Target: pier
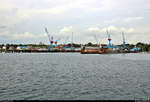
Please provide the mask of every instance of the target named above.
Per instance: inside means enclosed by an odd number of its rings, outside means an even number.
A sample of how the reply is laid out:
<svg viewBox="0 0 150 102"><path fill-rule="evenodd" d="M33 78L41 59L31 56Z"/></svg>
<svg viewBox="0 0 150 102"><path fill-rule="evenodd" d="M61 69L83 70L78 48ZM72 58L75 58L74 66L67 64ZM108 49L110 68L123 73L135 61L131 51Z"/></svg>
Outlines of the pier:
<svg viewBox="0 0 150 102"><path fill-rule="evenodd" d="M53 51L47 50L8 50L6 51L2 51L0 52L11 53L80 53L80 50L71 50L73 51L69 50L61 50L63 51L55 50L51 50Z"/></svg>

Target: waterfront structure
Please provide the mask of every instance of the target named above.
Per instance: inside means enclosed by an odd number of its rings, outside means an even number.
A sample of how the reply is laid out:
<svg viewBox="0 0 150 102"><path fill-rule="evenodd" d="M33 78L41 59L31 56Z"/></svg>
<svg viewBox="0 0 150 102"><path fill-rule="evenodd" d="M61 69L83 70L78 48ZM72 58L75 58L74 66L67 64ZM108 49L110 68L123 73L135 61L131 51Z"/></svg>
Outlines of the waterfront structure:
<svg viewBox="0 0 150 102"><path fill-rule="evenodd" d="M71 45L70 49L73 51L75 48L73 46L73 31L72 34Z"/></svg>
<svg viewBox="0 0 150 102"><path fill-rule="evenodd" d="M99 47L98 48L92 47L90 48L86 46L82 46L81 50L81 54L101 54L116 53L135 53L139 51L140 49L136 47L136 44L133 49L129 49L126 45L124 34L122 31L123 43L121 47L112 45L111 42L112 38L111 40L110 33L109 34L107 29L106 33L107 31L108 41L108 45L104 44L99 45Z"/></svg>
<svg viewBox="0 0 150 102"><path fill-rule="evenodd" d="M57 47L57 44L60 39L54 40L53 36L50 36L48 31L46 27L45 30L45 31L48 37L50 45L49 44L48 50L51 51L49 50L54 50L55 47Z"/></svg>
<svg viewBox="0 0 150 102"><path fill-rule="evenodd" d="M109 43L108 48L111 48L111 40L112 40L109 33L108 34L108 30L107 29L107 34Z"/></svg>
<svg viewBox="0 0 150 102"><path fill-rule="evenodd" d="M96 47L93 47L92 43L90 43L86 44L90 46L81 45L83 46L79 49L74 49L80 46L76 46L76 44L75 43L73 47L73 33L72 31L71 39L71 43L67 44L66 44L69 38L69 36L65 37L67 38L65 39L63 44L57 45L57 44L60 39L54 40L53 36L50 36L48 31L46 27L45 30L45 31L47 34L49 41L48 49L47 50L47 45L41 46L41 43L40 46L31 44L26 45L22 46L21 47L21 43L20 45L16 45L10 44L12 45L7 44L3 46L1 46L1 52L16 52L14 51L19 52L78 52L80 51L82 53L96 53L100 54L113 53L124 53L137 52L141 49L135 46L131 49L131 47L130 46L128 47L127 47L125 39L124 32L122 32L122 36L123 40L122 46L118 45L119 46L114 45L111 43L112 39L111 40L110 34L107 29L107 31L106 31L108 39L108 44L99 44L96 35L95 38L97 42L96 46L94 45ZM129 48L129 47L130 47L130 50Z"/></svg>

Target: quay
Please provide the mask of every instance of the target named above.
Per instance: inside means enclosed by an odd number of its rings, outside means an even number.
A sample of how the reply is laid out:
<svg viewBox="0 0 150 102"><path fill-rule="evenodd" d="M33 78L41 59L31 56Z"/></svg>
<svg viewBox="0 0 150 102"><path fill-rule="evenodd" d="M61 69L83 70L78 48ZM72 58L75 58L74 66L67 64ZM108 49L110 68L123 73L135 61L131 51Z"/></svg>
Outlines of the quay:
<svg viewBox="0 0 150 102"><path fill-rule="evenodd" d="M61 50L63 51L55 50L51 50L53 51L47 50L6 50L8 51L4 51L2 52L9 53L80 53L80 50Z"/></svg>

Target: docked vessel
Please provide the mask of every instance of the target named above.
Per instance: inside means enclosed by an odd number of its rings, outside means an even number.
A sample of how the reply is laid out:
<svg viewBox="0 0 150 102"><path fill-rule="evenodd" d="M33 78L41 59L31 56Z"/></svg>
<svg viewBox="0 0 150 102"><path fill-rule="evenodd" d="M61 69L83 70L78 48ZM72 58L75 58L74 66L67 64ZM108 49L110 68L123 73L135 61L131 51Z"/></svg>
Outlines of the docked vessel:
<svg viewBox="0 0 150 102"><path fill-rule="evenodd" d="M80 53L83 54L113 54L126 53L136 53L139 51L135 50L128 50L130 49L126 50L128 49L123 49L115 47L110 47L110 48L107 46L103 46L93 47L83 46L82 48L81 46L81 49Z"/></svg>

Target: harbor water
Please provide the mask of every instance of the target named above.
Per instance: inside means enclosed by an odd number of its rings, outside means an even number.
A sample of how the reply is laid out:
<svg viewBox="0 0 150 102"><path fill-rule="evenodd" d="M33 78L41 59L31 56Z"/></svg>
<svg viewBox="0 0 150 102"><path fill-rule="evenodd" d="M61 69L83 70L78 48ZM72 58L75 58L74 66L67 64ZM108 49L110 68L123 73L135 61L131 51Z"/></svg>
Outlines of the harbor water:
<svg viewBox="0 0 150 102"><path fill-rule="evenodd" d="M97 54L93 55L93 54L84 55L77 53L0 53L0 100L150 100L150 54L144 53L122 54L111 54L101 55Z"/></svg>

